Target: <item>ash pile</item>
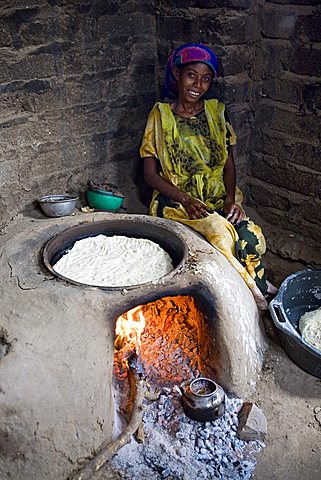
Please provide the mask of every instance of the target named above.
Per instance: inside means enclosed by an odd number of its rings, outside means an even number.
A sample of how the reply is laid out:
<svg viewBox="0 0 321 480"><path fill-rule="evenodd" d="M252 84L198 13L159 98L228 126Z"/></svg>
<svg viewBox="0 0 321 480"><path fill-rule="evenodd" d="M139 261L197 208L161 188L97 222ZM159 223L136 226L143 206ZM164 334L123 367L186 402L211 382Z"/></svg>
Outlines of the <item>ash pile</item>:
<svg viewBox="0 0 321 480"><path fill-rule="evenodd" d="M113 458L108 467L109 472L113 472L119 478L130 480L193 480L198 479L245 480L250 479L256 464L256 455L265 445L259 441L242 441L236 435L238 424L238 413L242 407L243 403L242 399L226 397L226 404L225 413L215 421L209 422L200 422L192 420L185 415L181 402L181 390L175 386L171 388L162 388L158 400L150 401L145 400L143 419L144 439L143 443L139 443L133 438L130 444L123 447Z"/></svg>

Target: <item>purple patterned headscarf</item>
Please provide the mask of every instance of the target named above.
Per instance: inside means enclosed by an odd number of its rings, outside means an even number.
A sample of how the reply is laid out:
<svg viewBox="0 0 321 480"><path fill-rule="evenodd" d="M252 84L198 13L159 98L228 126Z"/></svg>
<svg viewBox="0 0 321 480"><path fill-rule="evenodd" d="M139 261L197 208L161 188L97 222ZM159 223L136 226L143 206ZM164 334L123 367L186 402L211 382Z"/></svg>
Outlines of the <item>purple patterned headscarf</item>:
<svg viewBox="0 0 321 480"><path fill-rule="evenodd" d="M201 62L207 64L213 71L216 78L218 70L218 61L214 52L208 47L202 44L188 43L177 48L170 56L167 62L166 69L166 74L164 88L164 96L169 98L176 99L178 94L178 83L174 75L173 67L177 67L179 68L191 62Z"/></svg>

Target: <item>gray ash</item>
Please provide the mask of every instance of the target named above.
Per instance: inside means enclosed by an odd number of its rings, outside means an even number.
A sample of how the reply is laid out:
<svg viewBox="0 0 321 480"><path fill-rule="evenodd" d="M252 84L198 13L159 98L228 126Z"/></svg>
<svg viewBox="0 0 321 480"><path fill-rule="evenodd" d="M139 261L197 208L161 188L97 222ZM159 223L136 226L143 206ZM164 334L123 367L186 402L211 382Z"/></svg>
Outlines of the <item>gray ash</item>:
<svg viewBox="0 0 321 480"><path fill-rule="evenodd" d="M223 416L212 422L201 423L192 420L185 416L181 403L181 393L177 386L170 389L163 389L159 399L153 402L145 402L143 419L145 438L143 445L134 440L120 450L110 463L113 471L126 480L154 480L167 479L171 480L220 479L246 480L250 479L256 463L255 456L265 445L260 442L246 442L235 437L238 424L238 413L243 403L241 399L226 397L226 411Z"/></svg>

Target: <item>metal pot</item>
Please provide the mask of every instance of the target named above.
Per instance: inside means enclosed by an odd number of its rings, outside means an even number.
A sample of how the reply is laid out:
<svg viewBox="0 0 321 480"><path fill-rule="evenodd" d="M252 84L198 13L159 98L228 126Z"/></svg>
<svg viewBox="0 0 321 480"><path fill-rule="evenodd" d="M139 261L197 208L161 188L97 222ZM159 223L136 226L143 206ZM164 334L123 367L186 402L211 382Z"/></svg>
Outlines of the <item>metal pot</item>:
<svg viewBox="0 0 321 480"><path fill-rule="evenodd" d="M185 414L194 420L201 421L201 422L212 421L224 414L225 410L225 393L222 387L212 380L204 377L200 377L190 382L185 382L181 385L182 397L182 403Z"/></svg>

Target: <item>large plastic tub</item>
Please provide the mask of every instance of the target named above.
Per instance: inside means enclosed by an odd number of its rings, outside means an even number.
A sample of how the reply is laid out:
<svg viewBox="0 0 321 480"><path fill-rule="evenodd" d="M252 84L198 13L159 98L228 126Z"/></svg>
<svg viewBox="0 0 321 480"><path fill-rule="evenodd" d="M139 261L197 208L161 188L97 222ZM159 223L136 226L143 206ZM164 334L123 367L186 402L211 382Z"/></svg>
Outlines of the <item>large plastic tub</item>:
<svg viewBox="0 0 321 480"><path fill-rule="evenodd" d="M300 317L306 312L314 310L321 307L321 269L307 269L295 273L285 279L282 284L277 295L270 303L269 308L274 322L280 333L280 338L284 349L292 360L303 369L314 376L321 378L321 351L310 345L302 339L298 326Z"/></svg>

